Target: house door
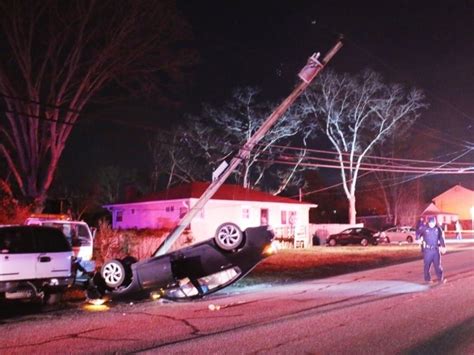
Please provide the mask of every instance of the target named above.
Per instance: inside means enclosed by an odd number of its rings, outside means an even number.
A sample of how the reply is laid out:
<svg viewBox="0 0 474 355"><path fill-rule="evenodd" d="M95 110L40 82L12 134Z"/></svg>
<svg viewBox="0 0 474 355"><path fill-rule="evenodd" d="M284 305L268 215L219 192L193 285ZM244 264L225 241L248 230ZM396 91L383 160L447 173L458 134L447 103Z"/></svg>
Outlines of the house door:
<svg viewBox="0 0 474 355"><path fill-rule="evenodd" d="M261 209L260 212L260 225L267 225L269 224L268 217L269 212L268 209Z"/></svg>

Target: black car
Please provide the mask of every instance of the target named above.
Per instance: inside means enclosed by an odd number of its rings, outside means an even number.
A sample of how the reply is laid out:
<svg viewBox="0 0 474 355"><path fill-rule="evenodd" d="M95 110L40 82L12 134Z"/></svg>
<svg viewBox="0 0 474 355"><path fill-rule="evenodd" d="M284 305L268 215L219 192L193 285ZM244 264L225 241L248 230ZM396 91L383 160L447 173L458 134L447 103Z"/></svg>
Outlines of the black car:
<svg viewBox="0 0 474 355"><path fill-rule="evenodd" d="M245 276L262 260L271 254L273 234L266 226L245 229L234 248L230 250L229 245L222 246L218 237L160 256L138 261L131 257L120 260L112 260L105 263L102 267L101 272L94 277L95 291L99 291L100 295L108 294L115 298L123 296L144 296L153 291L159 291L163 297L172 299L199 298L219 290L231 284Z"/></svg>
<svg viewBox="0 0 474 355"><path fill-rule="evenodd" d="M326 240L326 244L330 246L341 245L358 244L364 246L366 246L370 244L374 245L378 245L378 238L374 235L376 232L367 228L356 227L354 228L349 228L339 233L330 235Z"/></svg>

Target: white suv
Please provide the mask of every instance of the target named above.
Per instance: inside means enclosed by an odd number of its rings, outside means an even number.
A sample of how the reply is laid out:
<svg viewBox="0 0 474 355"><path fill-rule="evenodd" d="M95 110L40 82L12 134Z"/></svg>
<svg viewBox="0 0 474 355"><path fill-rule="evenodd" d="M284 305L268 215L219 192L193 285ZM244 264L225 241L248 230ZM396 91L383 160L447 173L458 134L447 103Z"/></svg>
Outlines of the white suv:
<svg viewBox="0 0 474 355"><path fill-rule="evenodd" d="M58 302L62 294L73 282L73 253L71 247L63 233L56 228L35 226L0 226L0 298L11 299L42 299L44 303L51 304Z"/></svg>

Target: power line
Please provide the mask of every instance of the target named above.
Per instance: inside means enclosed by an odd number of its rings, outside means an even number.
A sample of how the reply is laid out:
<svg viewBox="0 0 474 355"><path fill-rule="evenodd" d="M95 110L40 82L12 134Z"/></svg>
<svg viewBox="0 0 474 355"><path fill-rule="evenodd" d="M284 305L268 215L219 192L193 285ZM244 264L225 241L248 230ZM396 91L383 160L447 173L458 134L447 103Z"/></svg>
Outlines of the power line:
<svg viewBox="0 0 474 355"><path fill-rule="evenodd" d="M12 100L25 102L37 105L51 108L56 109L63 110L79 114L81 113L81 111L73 109L69 107L65 108L61 106L45 103L27 98L22 98L8 95L0 92L0 97L1 97Z"/></svg>
<svg viewBox="0 0 474 355"><path fill-rule="evenodd" d="M413 163L436 164L445 164L445 161L427 160L416 159L398 158L383 157L381 156L365 155L364 158L369 158L388 161L393 162L406 162ZM337 155L340 154L336 151L318 149L314 149L306 147L283 146L275 144L271 144L270 147L279 148L283 150L290 150L303 152L304 151L312 153L317 153L333 155ZM471 163L455 162L450 162L450 164L455 165L464 166L464 167L473 165ZM346 157L351 155L351 153L342 152L341 154ZM361 154L355 153L352 155L355 157L359 157ZM264 143L259 145L264 146ZM300 158L297 155L296 158Z"/></svg>

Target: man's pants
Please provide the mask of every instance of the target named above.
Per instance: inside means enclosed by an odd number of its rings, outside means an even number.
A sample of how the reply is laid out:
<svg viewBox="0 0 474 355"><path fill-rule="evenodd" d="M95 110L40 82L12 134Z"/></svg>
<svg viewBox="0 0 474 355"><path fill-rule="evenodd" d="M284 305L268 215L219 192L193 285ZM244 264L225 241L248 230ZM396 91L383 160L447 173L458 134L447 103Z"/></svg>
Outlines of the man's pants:
<svg viewBox="0 0 474 355"><path fill-rule="evenodd" d="M439 249L429 249L425 248L424 251L424 280L428 282L429 281L431 280L430 271L431 264L433 264L439 282L443 280L443 270L441 266L440 259L440 254Z"/></svg>

